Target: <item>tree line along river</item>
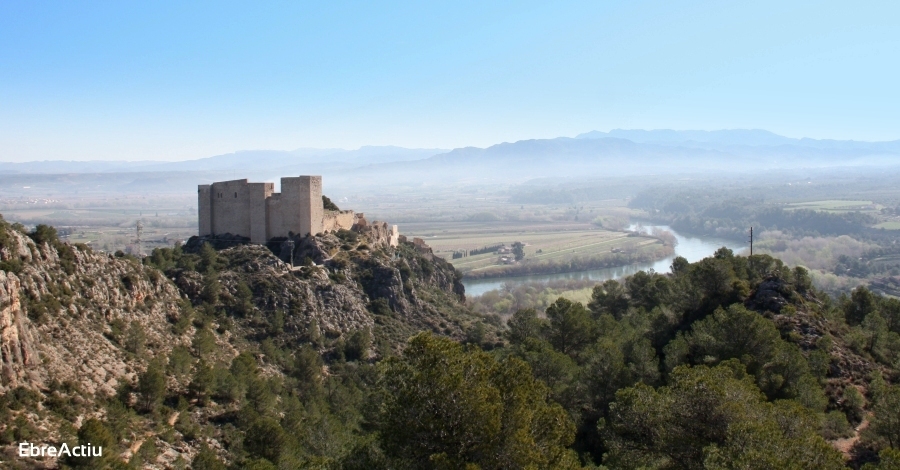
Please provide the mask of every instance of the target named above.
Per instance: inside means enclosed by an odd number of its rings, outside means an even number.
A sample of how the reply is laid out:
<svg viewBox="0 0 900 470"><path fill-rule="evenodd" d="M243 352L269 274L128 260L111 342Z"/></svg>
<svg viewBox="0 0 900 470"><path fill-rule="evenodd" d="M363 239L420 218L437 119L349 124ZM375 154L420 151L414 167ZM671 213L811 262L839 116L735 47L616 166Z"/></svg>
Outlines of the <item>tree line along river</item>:
<svg viewBox="0 0 900 470"><path fill-rule="evenodd" d="M593 280L598 282L626 277L642 270L653 270L660 273L668 272L675 257L682 256L690 262L695 262L712 255L716 250L724 246L737 252L744 249L747 245L733 240L710 237L690 237L679 234L667 226L644 226L645 229L665 230L671 232L677 240L673 255L654 262L636 263L617 267L575 272L533 275L525 276L476 279L463 279L463 285L467 296L479 296L488 291L501 288L504 284L511 283L515 284L561 280ZM633 225L629 230L635 229Z"/></svg>

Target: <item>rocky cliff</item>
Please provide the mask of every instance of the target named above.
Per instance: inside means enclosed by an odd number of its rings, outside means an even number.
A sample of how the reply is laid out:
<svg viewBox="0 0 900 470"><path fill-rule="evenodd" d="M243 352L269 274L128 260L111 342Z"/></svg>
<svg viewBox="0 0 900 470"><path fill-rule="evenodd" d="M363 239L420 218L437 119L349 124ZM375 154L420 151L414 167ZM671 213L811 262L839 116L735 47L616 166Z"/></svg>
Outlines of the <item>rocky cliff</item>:
<svg viewBox="0 0 900 470"><path fill-rule="evenodd" d="M0 271L0 347L3 372L0 382L0 392L23 385L43 389L52 381L75 381L88 393L113 394L119 379L130 379L146 360L156 354L164 353L184 339L173 336L169 330L167 318L177 316L180 293L160 272L137 261L96 252L85 246L69 246L54 238L36 241L2 221L0 257L8 270ZM113 327L125 324L133 331L142 331L142 358L123 348L124 332Z"/></svg>

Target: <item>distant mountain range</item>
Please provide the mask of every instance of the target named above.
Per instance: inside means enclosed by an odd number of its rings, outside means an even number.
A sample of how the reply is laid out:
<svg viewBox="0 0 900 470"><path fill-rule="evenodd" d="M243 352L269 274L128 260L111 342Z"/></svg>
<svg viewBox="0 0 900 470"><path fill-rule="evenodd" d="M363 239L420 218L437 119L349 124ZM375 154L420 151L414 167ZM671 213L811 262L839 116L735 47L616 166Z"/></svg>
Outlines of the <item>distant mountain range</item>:
<svg viewBox="0 0 900 470"><path fill-rule="evenodd" d="M615 138L625 139L638 143L647 143L665 145L676 145L692 147L715 148L756 147L778 147L782 146L805 147L819 149L860 150L873 151L900 152L900 140L881 142L876 142L803 138L799 139L786 137L764 130L755 129L749 130L738 129L734 130L700 131L650 130L636 130L614 129L609 132L593 131L577 135L576 139L592 139Z"/></svg>
<svg viewBox="0 0 900 470"><path fill-rule="evenodd" d="M455 181L509 182L548 177L622 176L627 175L720 172L730 173L779 169L860 166L900 166L900 141L886 142L865 142L805 139L792 139L761 130L691 131L671 131L615 130L608 133L594 131L571 138L525 140L482 148L469 147L456 149L421 160L398 163L388 163L367 167L366 172L391 170L399 181L418 174L418 182ZM351 170L347 176L358 170Z"/></svg>
<svg viewBox="0 0 900 470"><path fill-rule="evenodd" d="M291 151L251 150L180 162L51 161L18 163L0 163L0 180L28 185L28 181L48 178L37 175L62 174L50 180L80 181L76 174L114 174L122 176L88 177L93 186L112 185L128 191L165 185L185 190L198 182L242 178L275 181L282 175L322 174L332 188L394 187L457 183L514 183L542 177L577 177L715 172L741 172L774 169L839 167L867 165L900 166L900 141L872 142L788 138L763 130L680 131L670 130L616 130L608 132L593 131L571 138L539 139L497 144L486 148L469 147L453 149L411 149L389 146L371 146L354 150L305 148Z"/></svg>
<svg viewBox="0 0 900 470"><path fill-rule="evenodd" d="M153 161L40 161L17 163L0 162L0 173L90 173L195 171L208 172L255 169L277 169L301 166L305 169L328 169L352 167L376 163L417 160L448 151L444 149L411 149L393 146L365 146L356 150L303 148L291 151L263 150L245 150L227 154L192 160L171 162Z"/></svg>

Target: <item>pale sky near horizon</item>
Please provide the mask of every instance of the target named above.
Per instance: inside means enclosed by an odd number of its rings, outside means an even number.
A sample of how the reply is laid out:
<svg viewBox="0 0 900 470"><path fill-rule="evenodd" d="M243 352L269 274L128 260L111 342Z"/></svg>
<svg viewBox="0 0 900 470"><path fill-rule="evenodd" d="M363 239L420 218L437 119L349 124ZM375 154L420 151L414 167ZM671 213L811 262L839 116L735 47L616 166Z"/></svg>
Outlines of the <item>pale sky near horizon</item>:
<svg viewBox="0 0 900 470"><path fill-rule="evenodd" d="M364 145L453 148L536 138L549 138L615 128L690 129L761 128L792 137L874 140L900 140L900 1L770 1L740 2L705 1L409 2L82 2L6 0L0 3L0 161L63 160L179 160L199 158L243 149L354 148Z"/></svg>

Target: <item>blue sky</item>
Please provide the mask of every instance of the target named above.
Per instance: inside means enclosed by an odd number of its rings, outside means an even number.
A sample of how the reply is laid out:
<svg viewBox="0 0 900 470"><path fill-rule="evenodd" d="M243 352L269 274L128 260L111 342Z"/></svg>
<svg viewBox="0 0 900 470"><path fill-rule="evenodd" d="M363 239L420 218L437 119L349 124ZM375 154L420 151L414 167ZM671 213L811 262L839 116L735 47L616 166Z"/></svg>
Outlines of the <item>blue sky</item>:
<svg viewBox="0 0 900 470"><path fill-rule="evenodd" d="M175 160L197 158L244 149L282 149L376 145L446 148L561 136L614 128L685 129L761 128L794 137L876 140L900 140L900 2L757 1L753 2L693 1L420 2L44 2L4 0L0 4L0 161L112 159L131 160Z"/></svg>

